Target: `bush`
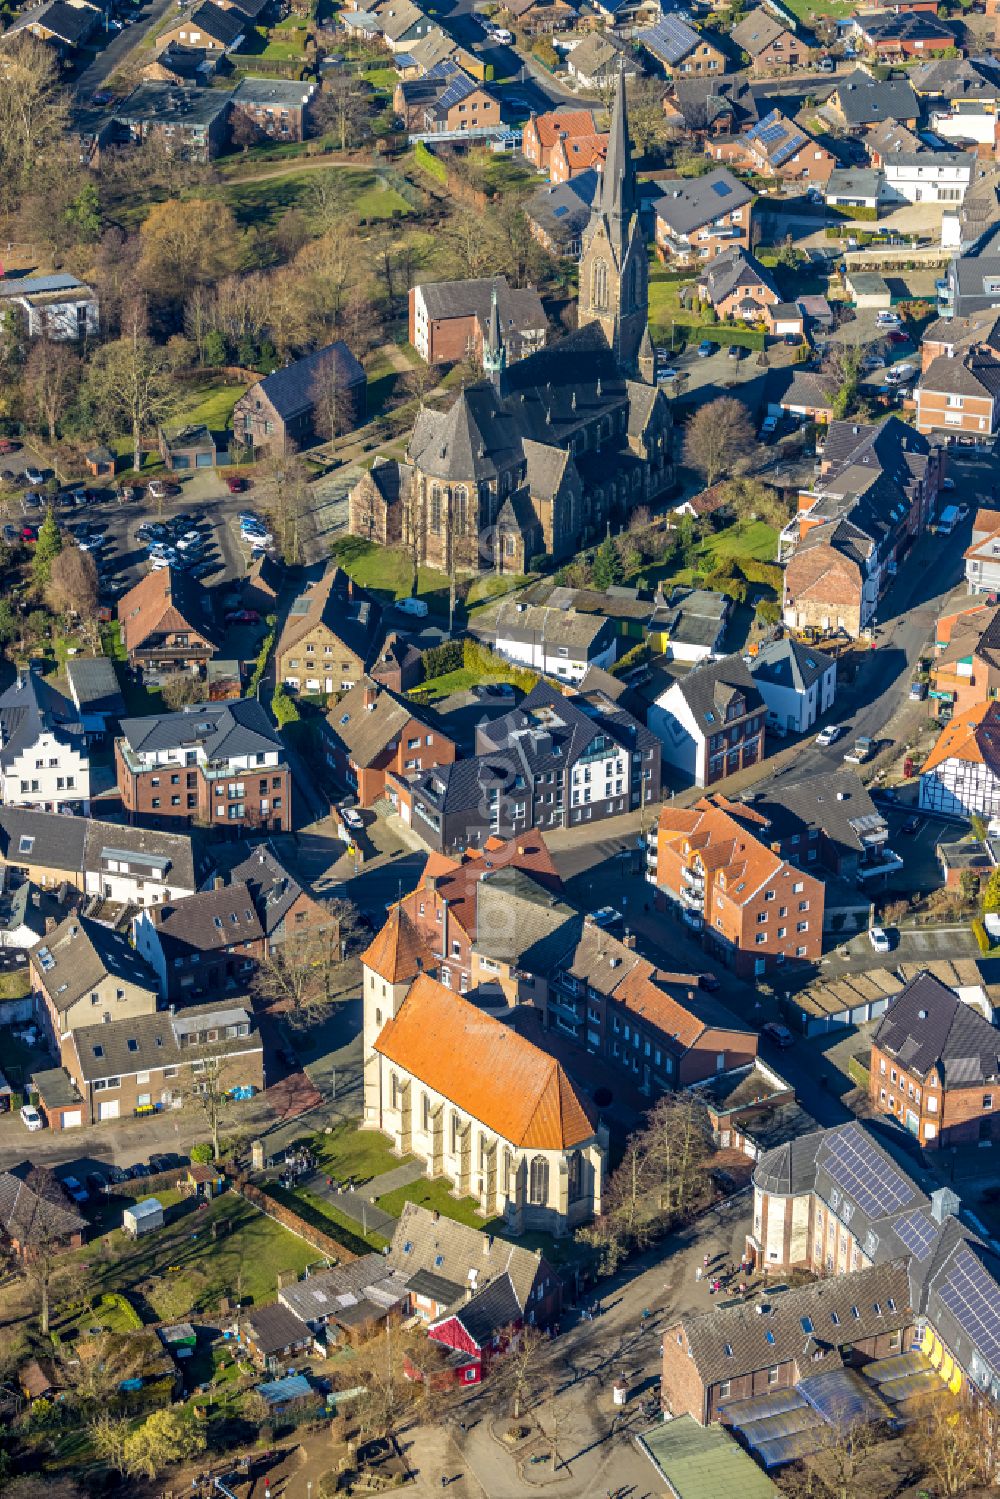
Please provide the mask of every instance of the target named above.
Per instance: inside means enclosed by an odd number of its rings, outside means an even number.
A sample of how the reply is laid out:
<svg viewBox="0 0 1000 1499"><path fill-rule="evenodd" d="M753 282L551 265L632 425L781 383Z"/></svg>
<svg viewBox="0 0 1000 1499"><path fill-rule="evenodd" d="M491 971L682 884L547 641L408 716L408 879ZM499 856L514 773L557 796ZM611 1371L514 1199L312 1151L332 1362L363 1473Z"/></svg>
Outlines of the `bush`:
<svg viewBox="0 0 1000 1499"><path fill-rule="evenodd" d="M485 678L492 677L518 687L525 692L530 692L538 681L538 674L524 668L518 667L505 660L486 645L472 639L466 639L463 643L463 664L465 668Z"/></svg>
<svg viewBox="0 0 1000 1499"><path fill-rule="evenodd" d="M463 642L459 641L450 641L438 646L429 648L423 652L422 658L425 678L430 679L461 669L464 664Z"/></svg>
<svg viewBox="0 0 1000 1499"><path fill-rule="evenodd" d="M300 717L297 707L289 695L283 683L279 683L272 698L272 712L280 728L292 723L300 722Z"/></svg>
<svg viewBox="0 0 1000 1499"><path fill-rule="evenodd" d="M209 1164L213 1159L213 1148L210 1142L199 1142L192 1147L190 1153L191 1161L196 1164Z"/></svg>
<svg viewBox="0 0 1000 1499"><path fill-rule="evenodd" d="M761 625L770 626L778 623L781 618L781 604L776 600L766 600L762 599L757 602L755 609L755 615Z"/></svg>
<svg viewBox="0 0 1000 1499"><path fill-rule="evenodd" d="M981 953L985 956L991 952L992 946L991 940L982 921L977 917L972 920L971 924L971 929L979 947Z"/></svg>
<svg viewBox="0 0 1000 1499"><path fill-rule="evenodd" d="M447 171L444 165L429 149L423 142L417 142L414 147L414 161L442 185L447 185Z"/></svg>
<svg viewBox="0 0 1000 1499"><path fill-rule="evenodd" d="M253 672L248 682L246 694L249 698L256 695L262 680L271 651L275 641L275 633L272 629L264 638L260 651L256 660Z"/></svg>
<svg viewBox="0 0 1000 1499"><path fill-rule="evenodd" d="M638 666L642 665L650 659L650 648L647 642L640 642L629 650L609 668L612 675L621 676Z"/></svg>
<svg viewBox="0 0 1000 1499"><path fill-rule="evenodd" d="M770 587L780 597L783 591L783 570L778 564L762 562L752 558L740 558L740 568L748 583L756 583Z"/></svg>

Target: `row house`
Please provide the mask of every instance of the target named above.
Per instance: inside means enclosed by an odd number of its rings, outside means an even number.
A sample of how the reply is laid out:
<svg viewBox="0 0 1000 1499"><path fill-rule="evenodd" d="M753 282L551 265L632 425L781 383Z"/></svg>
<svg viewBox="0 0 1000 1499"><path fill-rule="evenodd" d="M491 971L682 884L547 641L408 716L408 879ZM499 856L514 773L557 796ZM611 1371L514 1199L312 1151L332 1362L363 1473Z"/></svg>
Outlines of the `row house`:
<svg viewBox="0 0 1000 1499"><path fill-rule="evenodd" d="M937 705L939 718L943 720L1000 697L1000 606L984 603L938 619L935 635L935 657L931 667L932 695Z"/></svg>
<svg viewBox="0 0 1000 1499"><path fill-rule="evenodd" d="M326 758L336 779L354 793L360 806L368 808L385 795L387 774L398 777L454 763L458 753L455 742L425 715L416 714L412 702L365 676L331 709L324 720L322 734Z"/></svg>
<svg viewBox="0 0 1000 1499"><path fill-rule="evenodd" d="M571 138L560 138L553 147L550 157L550 181L555 184L565 183L586 172L603 171L607 153L609 136L595 133L588 136L579 136Z"/></svg>
<svg viewBox="0 0 1000 1499"><path fill-rule="evenodd" d="M287 831L292 827L291 778L283 743L258 700L253 698L203 704L175 713L123 720L115 746L117 784L129 821L204 823L242 838L248 826L268 831Z"/></svg>
<svg viewBox="0 0 1000 1499"><path fill-rule="evenodd" d="M923 972L894 997L872 1036L869 1066L869 1099L874 1111L898 1121L927 1149L1000 1140L1000 1033L983 1015L930 973Z"/></svg>
<svg viewBox="0 0 1000 1499"><path fill-rule="evenodd" d="M959 357L940 357L933 360L921 375L915 391L917 431L927 434L941 434L949 444L991 448L1000 428L1000 361L991 347L979 347Z"/></svg>
<svg viewBox="0 0 1000 1499"><path fill-rule="evenodd" d="M699 786L708 786L760 762L764 754L766 704L745 663L738 654L703 661L661 693L647 711L648 726L660 742L663 758Z"/></svg>
<svg viewBox="0 0 1000 1499"><path fill-rule="evenodd" d="M675 908L682 920L740 974L760 976L791 960L815 962L821 956L825 891L822 881L793 864L770 848L768 820L750 806L716 795L700 799L693 808L663 807L657 830L656 879L657 903L661 909Z"/></svg>
<svg viewBox="0 0 1000 1499"><path fill-rule="evenodd" d="M655 247L662 260L683 263L711 259L740 246L749 251L750 246L753 193L724 168L719 168L699 178L678 180L653 206L655 225Z"/></svg>
<svg viewBox="0 0 1000 1499"><path fill-rule="evenodd" d="M266 948L264 932L248 884L235 880L226 885L218 877L213 889L193 895L184 901L147 908L134 919L132 929L135 948L156 975L161 997L170 1002L191 1000L192 996L244 992L256 968L264 960Z"/></svg>
<svg viewBox="0 0 1000 1499"><path fill-rule="evenodd" d="M154 1013L158 1003L156 975L123 934L93 919L72 914L52 929L29 951L29 967L36 1008L57 1051L66 1037L81 1026L105 1025Z"/></svg>

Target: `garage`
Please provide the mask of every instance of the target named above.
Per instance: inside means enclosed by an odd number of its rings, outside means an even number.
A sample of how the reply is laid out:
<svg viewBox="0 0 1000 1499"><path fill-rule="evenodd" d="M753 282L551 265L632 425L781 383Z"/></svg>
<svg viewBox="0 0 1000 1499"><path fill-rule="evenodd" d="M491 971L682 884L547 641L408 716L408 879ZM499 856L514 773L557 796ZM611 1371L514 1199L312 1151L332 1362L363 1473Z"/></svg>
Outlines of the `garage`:
<svg viewBox="0 0 1000 1499"><path fill-rule="evenodd" d="M98 1105L98 1121L100 1122L119 1119L119 1101L115 1099L113 1100L101 1100Z"/></svg>
<svg viewBox="0 0 1000 1499"><path fill-rule="evenodd" d="M82 1126L82 1109L64 1110L61 1114L61 1124L63 1129L73 1128Z"/></svg>

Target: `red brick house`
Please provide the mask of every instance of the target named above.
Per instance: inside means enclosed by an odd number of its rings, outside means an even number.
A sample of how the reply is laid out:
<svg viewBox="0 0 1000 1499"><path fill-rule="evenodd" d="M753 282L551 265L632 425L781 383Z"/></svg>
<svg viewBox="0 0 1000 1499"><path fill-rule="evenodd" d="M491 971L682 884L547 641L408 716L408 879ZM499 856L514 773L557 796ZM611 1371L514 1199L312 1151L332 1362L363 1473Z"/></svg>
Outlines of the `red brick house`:
<svg viewBox="0 0 1000 1499"><path fill-rule="evenodd" d="M339 781L355 791L360 806L371 807L385 792L387 772L404 777L408 773L455 762L457 754L456 744L433 722L416 714L411 703L366 675L331 709L324 720L323 738L327 759Z"/></svg>
<svg viewBox="0 0 1000 1499"><path fill-rule="evenodd" d="M550 177L553 184L566 182L586 171L594 170L601 171L606 159L609 137L605 134L596 134L562 138L557 140L550 153Z"/></svg>
<svg viewBox="0 0 1000 1499"><path fill-rule="evenodd" d="M85 1227L83 1218L53 1173L46 1167L37 1167L27 1160L0 1173L0 1240L19 1260L28 1261L43 1248L65 1250L82 1246Z"/></svg>
<svg viewBox="0 0 1000 1499"><path fill-rule="evenodd" d="M551 152L560 138L569 139L592 136L595 132L593 111L588 109L566 109L552 111L539 115L531 115L523 128L522 141L522 151L527 160L539 171L545 173L549 172Z"/></svg>
<svg viewBox="0 0 1000 1499"><path fill-rule="evenodd" d="M870 1054L869 1097L874 1110L897 1120L927 1148L1000 1140L1000 1033L976 1008L963 1002L954 991L924 971L893 999L873 1035Z"/></svg>
<svg viewBox="0 0 1000 1499"><path fill-rule="evenodd" d="M218 638L212 621L208 596L201 584L187 573L178 573L168 567L147 574L119 600L117 611L121 634L129 665L156 673L205 668L218 649Z"/></svg>
<svg viewBox="0 0 1000 1499"><path fill-rule="evenodd" d="M729 39L750 58L750 70L756 76L774 75L807 65L811 55L810 49L775 17L761 7L752 10L732 29Z"/></svg>
<svg viewBox="0 0 1000 1499"><path fill-rule="evenodd" d="M134 918L133 933L136 949L158 976L162 998L170 1001L185 1000L189 1003L197 996L243 992L266 951L265 934L249 887L244 881L224 885L218 878L215 887L177 902L148 908Z"/></svg>

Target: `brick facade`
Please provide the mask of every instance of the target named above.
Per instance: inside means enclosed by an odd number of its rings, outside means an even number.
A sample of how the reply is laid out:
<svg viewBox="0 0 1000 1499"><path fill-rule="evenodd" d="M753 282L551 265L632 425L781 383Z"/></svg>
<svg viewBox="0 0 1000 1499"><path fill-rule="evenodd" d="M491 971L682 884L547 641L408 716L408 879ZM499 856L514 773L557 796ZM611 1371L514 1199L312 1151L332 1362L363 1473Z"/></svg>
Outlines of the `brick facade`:
<svg viewBox="0 0 1000 1499"><path fill-rule="evenodd" d="M922 1081L902 1067L898 1061L873 1044L870 1055L869 1096L872 1106L878 1113L894 1118L918 1138L921 1145L928 1149L987 1141L1000 1142L1000 1085L986 1084L946 1086L938 1072L933 1071Z"/></svg>
<svg viewBox="0 0 1000 1499"><path fill-rule="evenodd" d="M242 832L249 828L279 832L291 829L291 773L286 765L270 766L207 776L200 766L135 769L128 765L122 739L115 742L116 781L128 820L154 826L195 823ZM243 814L237 817L234 809L243 807Z"/></svg>

